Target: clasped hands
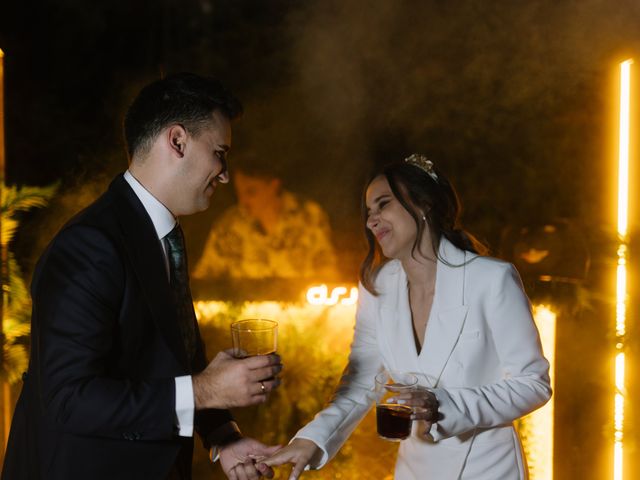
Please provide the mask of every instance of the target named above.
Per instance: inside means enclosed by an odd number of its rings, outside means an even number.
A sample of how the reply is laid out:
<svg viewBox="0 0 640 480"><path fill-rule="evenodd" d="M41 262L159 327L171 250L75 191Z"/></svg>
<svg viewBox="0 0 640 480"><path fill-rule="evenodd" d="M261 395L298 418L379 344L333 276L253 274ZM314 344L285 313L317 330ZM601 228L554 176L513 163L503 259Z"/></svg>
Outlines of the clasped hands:
<svg viewBox="0 0 640 480"><path fill-rule="evenodd" d="M317 444L310 440L302 438L294 438L290 444L278 450L268 458L259 459L260 463L270 467L286 464L292 464L292 469L289 480L297 480L308 465L316 466L320 462L323 452ZM429 390L421 387L416 390L400 394L388 400L412 407L414 411L411 417L412 420L424 421L426 429L420 431L428 433L432 425L438 418L438 409L439 405L436 396Z"/></svg>
<svg viewBox="0 0 640 480"><path fill-rule="evenodd" d="M249 406L265 402L269 393L279 385L280 381L277 376L283 368L278 355L255 356L244 359L237 359L232 356L230 351L220 352L204 370L193 377L194 394L196 409L209 408L225 408ZM253 439L244 438L222 448L220 452L220 459L223 469L230 480L253 480L262 477L273 478L273 471L271 467L291 463L292 469L289 480L297 480L308 464L316 465L322 457L322 450L312 441L296 437L289 445L282 448L278 446L269 447ZM438 417L438 401L432 392L424 388L396 395L394 401L414 408L412 419L426 422L425 432L429 432L432 424Z"/></svg>
<svg viewBox="0 0 640 480"><path fill-rule="evenodd" d="M280 358L277 354L255 356L242 359L234 358L230 350L218 353L205 369L192 377L195 406L196 410L209 409L224 409L257 405L266 401L270 392L274 390L281 383L277 375L283 370ZM269 447L256 440L249 438L242 438L220 448L220 461L222 469L230 480L256 480L262 477L273 478L273 470L268 466L255 460L258 458L264 458L276 452L281 446Z"/></svg>

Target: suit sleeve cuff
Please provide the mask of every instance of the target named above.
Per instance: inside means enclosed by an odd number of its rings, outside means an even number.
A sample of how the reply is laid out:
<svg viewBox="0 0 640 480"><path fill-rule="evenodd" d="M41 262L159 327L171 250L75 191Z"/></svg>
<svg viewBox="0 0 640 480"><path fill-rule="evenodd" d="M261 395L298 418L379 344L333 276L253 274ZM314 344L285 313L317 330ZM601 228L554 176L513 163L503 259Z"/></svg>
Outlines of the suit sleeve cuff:
<svg viewBox="0 0 640 480"><path fill-rule="evenodd" d="M193 437L194 427L194 414L195 406L192 380L191 376L175 377L175 407L178 431L178 435L182 437Z"/></svg>

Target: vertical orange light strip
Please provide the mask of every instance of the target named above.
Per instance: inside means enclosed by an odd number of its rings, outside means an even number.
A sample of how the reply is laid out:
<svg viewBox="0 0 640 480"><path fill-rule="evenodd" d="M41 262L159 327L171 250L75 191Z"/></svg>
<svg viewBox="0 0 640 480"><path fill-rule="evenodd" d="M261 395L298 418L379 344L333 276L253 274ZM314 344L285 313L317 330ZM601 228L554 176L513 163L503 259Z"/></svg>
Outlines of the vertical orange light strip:
<svg viewBox="0 0 640 480"><path fill-rule="evenodd" d="M620 108L619 131L618 182L618 210L617 229L619 244L617 253L618 257L616 277L616 326L615 385L614 410L614 449L613 480L623 480L623 450L624 428L625 386L625 367L624 338L626 331L627 288L627 258L629 191L630 98L630 84L631 64L634 62L630 59L620 63Z"/></svg>
<svg viewBox="0 0 640 480"><path fill-rule="evenodd" d="M623 239L626 237L628 228L628 204L629 182L629 149L630 127L630 72L633 61L630 59L620 64L621 73L620 88L619 148L618 169L618 216L617 229L618 233Z"/></svg>
<svg viewBox="0 0 640 480"><path fill-rule="evenodd" d="M531 413L522 419L519 426L519 432L522 438L523 446L526 456L530 480L553 480L554 416L554 399L553 395L549 402L539 409ZM535 322L539 332L544 354L550 364L550 379L552 388L554 388L555 378L556 315L551 305L538 304L533 309Z"/></svg>

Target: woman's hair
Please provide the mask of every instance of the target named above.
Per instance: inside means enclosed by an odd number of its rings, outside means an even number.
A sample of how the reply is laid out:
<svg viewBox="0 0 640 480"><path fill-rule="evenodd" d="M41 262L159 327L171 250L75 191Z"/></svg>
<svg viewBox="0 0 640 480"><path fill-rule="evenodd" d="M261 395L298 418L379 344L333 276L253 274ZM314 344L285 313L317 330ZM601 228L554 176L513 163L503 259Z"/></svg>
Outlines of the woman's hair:
<svg viewBox="0 0 640 480"><path fill-rule="evenodd" d="M377 295L374 285L375 278L379 270L388 260L384 256L372 233L367 227L366 190L375 179L381 176L386 178L393 194L414 220L417 228L417 236L412 248L412 256L418 250L427 226L432 242L435 257L438 258L440 240L443 236L458 248L482 255L486 254L488 249L471 234L462 229L460 222L461 204L453 187L446 177L429 162L428 169L404 161L391 163L374 174L366 184L362 200L362 212L364 223L364 229L369 249L367 254L360 267L360 279L364 287L373 294ZM423 211L426 221L422 218Z"/></svg>

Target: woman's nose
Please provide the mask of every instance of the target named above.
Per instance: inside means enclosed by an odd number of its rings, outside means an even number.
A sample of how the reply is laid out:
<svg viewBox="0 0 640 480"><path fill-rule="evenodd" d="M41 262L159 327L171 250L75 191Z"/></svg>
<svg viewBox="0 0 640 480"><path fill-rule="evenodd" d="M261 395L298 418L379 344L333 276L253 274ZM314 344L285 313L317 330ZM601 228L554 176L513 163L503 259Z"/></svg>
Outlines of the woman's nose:
<svg viewBox="0 0 640 480"><path fill-rule="evenodd" d="M369 214L366 224L367 228L371 229L375 227L378 224L379 218L377 214Z"/></svg>

